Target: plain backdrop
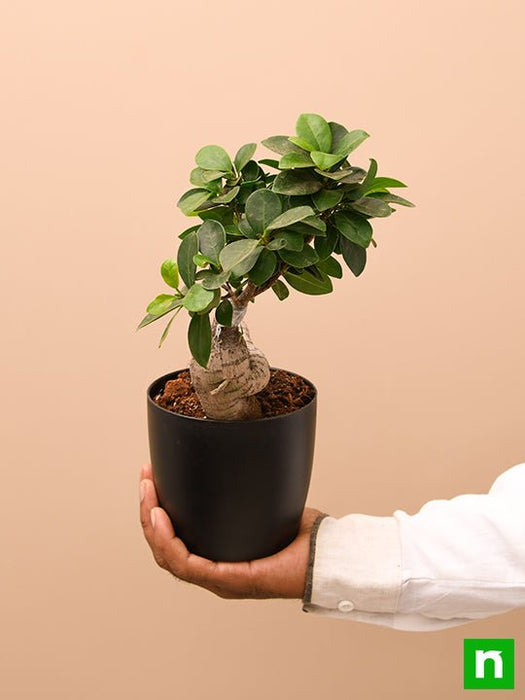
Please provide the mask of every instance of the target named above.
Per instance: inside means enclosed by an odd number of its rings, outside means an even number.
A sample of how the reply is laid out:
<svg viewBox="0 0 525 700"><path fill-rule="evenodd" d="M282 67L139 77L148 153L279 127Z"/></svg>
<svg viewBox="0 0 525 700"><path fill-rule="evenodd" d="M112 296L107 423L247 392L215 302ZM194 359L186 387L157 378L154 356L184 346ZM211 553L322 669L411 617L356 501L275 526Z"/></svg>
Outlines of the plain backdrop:
<svg viewBox="0 0 525 700"><path fill-rule="evenodd" d="M2 491L0 693L7 700L185 698L189 700L286 698L435 699L462 697L462 638L514 637L517 645L517 697L525 688L524 609L437 633L410 633L302 613L300 601L226 601L171 577L156 566L142 537L138 517L138 469L148 457L145 390L154 377L187 365L186 319L180 316L160 351L161 323L134 332L149 300L166 289L159 275L160 262L176 252L178 233L189 224L175 204L187 185L195 152L204 144L219 143L232 153L243 143L293 131L297 114L310 111L371 134L352 161L367 168L370 156L379 160L379 173L406 181L406 196L418 205L374 222L378 249L371 249L367 269L358 280L348 271L330 296L308 297L295 292L283 303L268 292L250 310L251 335L273 364L305 374L319 387L319 413L315 463L308 503L338 517L353 512L390 516L398 507L414 514L427 500L486 491L500 472L525 460L523 417L525 338L523 196L524 124L523 70L524 5L517 0L378 1L371 3L292 1L190 3L162 0L95 0L88 2L18 0L3 6L0 25L2 286Z"/></svg>

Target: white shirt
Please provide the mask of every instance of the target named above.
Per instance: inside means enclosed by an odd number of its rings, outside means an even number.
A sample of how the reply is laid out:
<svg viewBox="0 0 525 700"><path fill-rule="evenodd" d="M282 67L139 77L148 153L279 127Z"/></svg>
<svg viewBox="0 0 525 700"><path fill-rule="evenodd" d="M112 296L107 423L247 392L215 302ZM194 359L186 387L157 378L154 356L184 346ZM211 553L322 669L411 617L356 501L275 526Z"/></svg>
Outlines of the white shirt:
<svg viewBox="0 0 525 700"><path fill-rule="evenodd" d="M525 606L525 462L511 468L499 475L487 494L463 494L450 499L429 501L414 516L398 509L389 517L350 514L338 519L324 514L317 520L311 536L310 560L303 606L304 611L332 617L387 626L398 630L431 631L458 625Z"/></svg>

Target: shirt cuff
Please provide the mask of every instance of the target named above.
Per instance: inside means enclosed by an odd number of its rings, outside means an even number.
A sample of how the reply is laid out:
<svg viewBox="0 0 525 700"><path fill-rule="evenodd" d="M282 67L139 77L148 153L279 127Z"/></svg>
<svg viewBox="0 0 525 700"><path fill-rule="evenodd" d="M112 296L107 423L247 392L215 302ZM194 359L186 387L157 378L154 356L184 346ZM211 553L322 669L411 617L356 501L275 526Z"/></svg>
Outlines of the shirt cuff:
<svg viewBox="0 0 525 700"><path fill-rule="evenodd" d="M398 607L402 582L401 549L398 521L393 517L383 517L360 514L351 514L338 519L323 513L315 520L310 537L310 550L302 609L306 612L323 609L346 613L357 611L380 613L395 613Z"/></svg>

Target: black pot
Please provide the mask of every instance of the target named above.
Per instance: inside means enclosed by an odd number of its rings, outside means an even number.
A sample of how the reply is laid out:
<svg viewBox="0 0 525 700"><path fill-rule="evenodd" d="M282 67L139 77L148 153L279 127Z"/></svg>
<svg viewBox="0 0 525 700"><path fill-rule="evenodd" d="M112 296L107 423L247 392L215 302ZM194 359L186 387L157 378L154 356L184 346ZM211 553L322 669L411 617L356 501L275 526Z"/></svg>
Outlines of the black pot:
<svg viewBox="0 0 525 700"><path fill-rule="evenodd" d="M279 416L245 421L230 421L189 417L160 407L153 400L168 380L176 378L181 369L154 380L147 390L149 441L154 480L160 504L170 516L176 533L191 552L216 561L243 561L272 555L292 542L297 534L309 487L314 451L317 392L311 381L305 380L314 390L313 399L305 406L293 412Z"/></svg>

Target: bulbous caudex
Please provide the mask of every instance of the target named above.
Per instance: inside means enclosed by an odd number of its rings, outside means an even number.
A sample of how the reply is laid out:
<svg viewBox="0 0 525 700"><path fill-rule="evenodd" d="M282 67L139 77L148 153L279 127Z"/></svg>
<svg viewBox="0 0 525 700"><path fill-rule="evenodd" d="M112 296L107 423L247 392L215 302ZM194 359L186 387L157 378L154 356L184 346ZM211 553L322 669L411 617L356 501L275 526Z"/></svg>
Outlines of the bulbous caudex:
<svg viewBox="0 0 525 700"><path fill-rule="evenodd" d="M202 367L193 358L190 364L190 372L192 383L207 417L222 420L247 420L260 418L262 414L261 407L255 395L267 385L270 378L270 368L266 356L252 343L247 325L242 321L246 308L237 308L234 313L234 324L230 326L223 326L214 321L212 328L212 347L210 357L206 368Z"/></svg>

